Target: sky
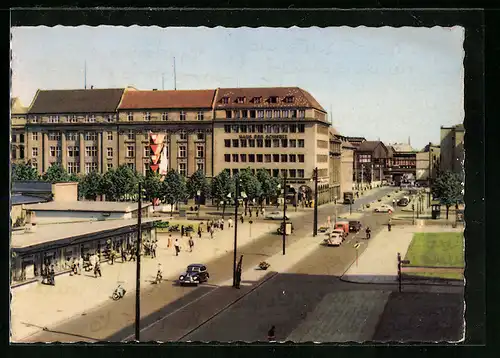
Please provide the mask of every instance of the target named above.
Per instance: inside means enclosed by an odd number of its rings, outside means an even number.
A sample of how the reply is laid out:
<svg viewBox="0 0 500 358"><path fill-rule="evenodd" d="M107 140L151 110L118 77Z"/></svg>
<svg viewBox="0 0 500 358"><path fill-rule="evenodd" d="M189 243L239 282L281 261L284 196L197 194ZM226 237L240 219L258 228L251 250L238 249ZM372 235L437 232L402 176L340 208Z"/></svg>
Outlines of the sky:
<svg viewBox="0 0 500 358"><path fill-rule="evenodd" d="M261 87L298 86L310 92L329 114L333 126L344 136L363 136L368 140L381 140L387 143L407 143L409 139L413 148L420 149L429 142L440 143L440 125L450 126L463 122L464 116L464 51L463 47L464 31L462 27L402 28L333 27L325 28L230 28L130 27L105 26L93 27L41 27L12 27L12 68L11 91L13 97L19 97L24 105L29 105L38 89L69 89L84 88L85 81L84 70L86 61L87 88L118 88L133 86L139 89L174 89L174 56L177 89L210 89L220 87Z"/></svg>

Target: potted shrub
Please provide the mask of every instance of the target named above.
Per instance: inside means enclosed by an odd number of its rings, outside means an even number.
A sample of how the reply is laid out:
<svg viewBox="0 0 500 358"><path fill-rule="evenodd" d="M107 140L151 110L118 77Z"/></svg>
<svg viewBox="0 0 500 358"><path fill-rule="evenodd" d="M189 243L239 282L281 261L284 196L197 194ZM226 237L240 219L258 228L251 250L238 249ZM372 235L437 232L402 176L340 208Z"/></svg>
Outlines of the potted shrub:
<svg viewBox="0 0 500 358"><path fill-rule="evenodd" d="M270 266L270 264L264 261L259 263L259 268L262 270L267 270Z"/></svg>

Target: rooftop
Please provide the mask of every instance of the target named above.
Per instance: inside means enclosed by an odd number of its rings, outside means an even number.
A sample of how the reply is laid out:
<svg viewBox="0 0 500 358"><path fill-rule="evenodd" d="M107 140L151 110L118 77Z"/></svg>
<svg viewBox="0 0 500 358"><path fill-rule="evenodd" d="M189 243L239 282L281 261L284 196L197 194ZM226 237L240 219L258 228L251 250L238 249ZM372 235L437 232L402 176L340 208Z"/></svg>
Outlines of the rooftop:
<svg viewBox="0 0 500 358"><path fill-rule="evenodd" d="M43 211L70 211L103 212L123 212L125 213L137 210L137 203L127 202L118 202L96 201L63 201L59 202L55 201L51 201L51 202L35 204L26 206L26 210ZM151 205L151 203L142 203L143 208Z"/></svg>
<svg viewBox="0 0 500 358"><path fill-rule="evenodd" d="M45 202L49 199L35 196L18 194L13 194L11 197L11 203L13 207L15 205L30 204L42 202Z"/></svg>
<svg viewBox="0 0 500 358"><path fill-rule="evenodd" d="M394 150L396 152L413 152L416 150L412 148L411 145L404 143L395 143L390 145Z"/></svg>
<svg viewBox="0 0 500 358"><path fill-rule="evenodd" d="M23 194L32 193L52 193L52 185L50 182L38 181L13 181L12 184L12 190L11 188L12 193L25 193Z"/></svg>
<svg viewBox="0 0 500 358"><path fill-rule="evenodd" d="M212 108L213 101L215 96L215 90L151 90L149 91L139 90L133 91L126 91L120 104L118 109L163 109L174 108L178 109L187 108Z"/></svg>
<svg viewBox="0 0 500 358"><path fill-rule="evenodd" d="M358 147L358 151L363 152L361 151L371 152L375 150L375 148L381 144L383 143L380 141L362 141Z"/></svg>
<svg viewBox="0 0 500 358"><path fill-rule="evenodd" d="M38 90L29 111L30 114L68 113L108 113L115 112L124 93L124 89L119 88L117 89L84 89L62 90Z"/></svg>
<svg viewBox="0 0 500 358"><path fill-rule="evenodd" d="M11 239L11 248L26 248L46 243L68 239L76 239L88 235L110 230L114 230L130 226L137 226L137 219L129 219L127 220L112 220L77 223L52 224L48 225L37 225L36 232L26 233L22 230L13 231ZM142 221L143 224L161 220L158 218L144 218Z"/></svg>
<svg viewBox="0 0 500 358"><path fill-rule="evenodd" d="M314 108L326 112L316 99L308 92L298 87L260 87L255 88L218 88L214 106L216 109L235 108L276 108L280 107L303 108ZM243 103L237 103L237 99L241 97L245 98ZM286 97L293 97L292 102L286 102ZM223 98L227 98L228 103L223 103ZM276 102L271 101L272 97L276 97Z"/></svg>

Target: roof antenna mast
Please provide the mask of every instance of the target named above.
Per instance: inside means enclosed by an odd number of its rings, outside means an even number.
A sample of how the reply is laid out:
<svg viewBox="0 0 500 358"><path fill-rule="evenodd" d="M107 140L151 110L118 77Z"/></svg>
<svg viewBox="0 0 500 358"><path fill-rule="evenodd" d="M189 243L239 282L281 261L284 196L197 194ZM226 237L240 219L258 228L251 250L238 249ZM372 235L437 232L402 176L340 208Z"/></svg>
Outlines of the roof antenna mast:
<svg viewBox="0 0 500 358"><path fill-rule="evenodd" d="M176 72L175 57L173 58L173 62L174 78L174 90L176 90Z"/></svg>

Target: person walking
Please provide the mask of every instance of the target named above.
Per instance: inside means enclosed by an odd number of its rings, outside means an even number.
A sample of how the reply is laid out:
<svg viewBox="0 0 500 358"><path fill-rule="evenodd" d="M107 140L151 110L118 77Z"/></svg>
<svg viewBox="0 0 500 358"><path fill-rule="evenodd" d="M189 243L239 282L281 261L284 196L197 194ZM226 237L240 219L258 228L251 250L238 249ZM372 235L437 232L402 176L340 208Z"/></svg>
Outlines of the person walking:
<svg viewBox="0 0 500 358"><path fill-rule="evenodd" d="M210 233L211 239L213 239L214 233L214 229L212 226L210 229Z"/></svg>
<svg viewBox="0 0 500 358"><path fill-rule="evenodd" d="M97 279L97 274L99 274L99 277L102 277L100 265L99 260L97 260L95 265L94 268L94 275Z"/></svg>
<svg viewBox="0 0 500 358"><path fill-rule="evenodd" d="M121 251L121 255L122 263L126 262L126 258L127 259L125 250L122 246Z"/></svg>
<svg viewBox="0 0 500 358"><path fill-rule="evenodd" d="M202 235L202 231L201 226L200 224L198 227L197 234L198 232L198 236L201 240Z"/></svg>
<svg viewBox="0 0 500 358"><path fill-rule="evenodd" d="M249 210L249 216L251 219L252 215L252 207L250 207Z"/></svg>
<svg viewBox="0 0 500 358"><path fill-rule="evenodd" d="M242 214L240 218L242 225L244 222L244 217Z"/></svg>
<svg viewBox="0 0 500 358"><path fill-rule="evenodd" d="M388 230L390 233L392 226L392 220L390 217L387 226L388 224Z"/></svg>
<svg viewBox="0 0 500 358"><path fill-rule="evenodd" d="M233 222L231 218L229 218L228 221L228 228L234 227L233 226Z"/></svg>
<svg viewBox="0 0 500 358"><path fill-rule="evenodd" d="M259 210L260 209L256 208L256 216L258 219L259 215Z"/></svg>
<svg viewBox="0 0 500 358"><path fill-rule="evenodd" d="M275 326L273 325L268 332L268 337L267 337L269 342L271 342L276 341L275 332Z"/></svg>
<svg viewBox="0 0 500 358"><path fill-rule="evenodd" d="M184 237L185 230L183 224L181 227L181 237Z"/></svg>
<svg viewBox="0 0 500 358"><path fill-rule="evenodd" d="M53 263L50 268L49 275L50 280L49 281L51 285L55 286L55 271Z"/></svg>
<svg viewBox="0 0 500 358"><path fill-rule="evenodd" d="M190 250L190 252L192 252L194 245L194 241L191 235L188 242Z"/></svg>
<svg viewBox="0 0 500 358"><path fill-rule="evenodd" d="M81 256L79 257L77 265L78 275L82 275L81 274L84 264L84 262L83 255L79 255Z"/></svg>
<svg viewBox="0 0 500 358"><path fill-rule="evenodd" d="M151 252L152 258L156 258L156 255L157 245L156 241L154 241L151 246Z"/></svg>
<svg viewBox="0 0 500 358"><path fill-rule="evenodd" d="M178 240L176 237L174 244L176 255L177 256L179 255L180 249L180 245Z"/></svg>
<svg viewBox="0 0 500 358"><path fill-rule="evenodd" d="M224 219L221 219L221 229L223 232L224 228Z"/></svg>
<svg viewBox="0 0 500 358"><path fill-rule="evenodd" d="M134 248L132 248L130 252L130 257L129 261L136 261L137 250Z"/></svg>
<svg viewBox="0 0 500 358"><path fill-rule="evenodd" d="M265 214L265 210L266 212L265 208L262 208L262 215L264 218Z"/></svg>

